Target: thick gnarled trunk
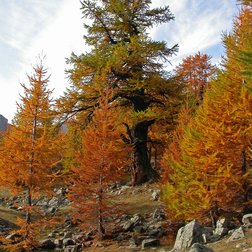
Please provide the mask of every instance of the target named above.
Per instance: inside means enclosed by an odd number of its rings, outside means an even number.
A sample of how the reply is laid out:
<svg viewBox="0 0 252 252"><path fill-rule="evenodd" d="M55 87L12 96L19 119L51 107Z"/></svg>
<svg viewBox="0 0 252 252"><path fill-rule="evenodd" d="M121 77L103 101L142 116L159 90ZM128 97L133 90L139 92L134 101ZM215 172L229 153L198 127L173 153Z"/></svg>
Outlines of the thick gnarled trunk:
<svg viewBox="0 0 252 252"><path fill-rule="evenodd" d="M147 146L148 140L148 129L150 125L154 123L154 120L151 120L147 121L143 121L136 124L131 130L131 134L133 142L133 155L131 177L132 181L132 185L139 185L150 180L154 179L158 176L157 175L156 171L152 168L150 161L150 157L148 155L148 150Z"/></svg>

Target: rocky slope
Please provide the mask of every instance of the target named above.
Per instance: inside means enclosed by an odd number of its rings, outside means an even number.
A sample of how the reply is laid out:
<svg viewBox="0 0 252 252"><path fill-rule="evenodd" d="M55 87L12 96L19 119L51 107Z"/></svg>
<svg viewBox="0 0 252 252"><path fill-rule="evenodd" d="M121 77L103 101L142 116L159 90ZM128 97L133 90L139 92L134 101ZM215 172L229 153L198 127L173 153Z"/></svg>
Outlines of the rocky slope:
<svg viewBox="0 0 252 252"><path fill-rule="evenodd" d="M138 187L133 187L117 184L109 188L110 194L114 196L115 201L119 204L124 202L124 213L116 217L107 220L108 234L105 240L99 242L96 238L96 230L91 229L84 232L72 223L69 215L66 211L69 207L67 197L67 190L63 188L55 189L55 196L51 198L44 197L36 200L33 203L39 206L50 215L59 214L64 217L64 222L52 229L40 233L41 251L48 251L45 249L51 249L59 251L91 251L106 252L149 251L153 251L166 252L171 251L210 252L214 251L221 252L229 251L242 252L247 252L252 251L252 215L244 217L242 224L232 223L224 219L219 220L215 228L201 226L197 221L193 221L179 230L175 242L176 232L173 231L183 225L178 223L174 226L166 217L162 203L159 198L160 192L157 185L153 184L148 184ZM11 211L13 221L13 213L20 215L22 211L22 197L5 197L0 200L0 211ZM4 235L11 239L12 237L7 235L11 224L8 222L8 214L4 219L1 214L0 229Z"/></svg>

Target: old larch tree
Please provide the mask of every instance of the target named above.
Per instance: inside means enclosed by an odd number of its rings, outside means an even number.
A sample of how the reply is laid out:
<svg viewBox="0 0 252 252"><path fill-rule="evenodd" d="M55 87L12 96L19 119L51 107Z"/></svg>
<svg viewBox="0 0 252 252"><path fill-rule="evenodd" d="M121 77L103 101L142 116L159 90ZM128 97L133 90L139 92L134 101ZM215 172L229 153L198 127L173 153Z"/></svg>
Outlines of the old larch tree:
<svg viewBox="0 0 252 252"><path fill-rule="evenodd" d="M148 154L147 144L149 140L148 133L150 127L160 116L160 110L167 110L166 105L170 100L174 100L177 90L164 70L164 64L173 53L178 49L178 45L172 45L170 49L164 41L161 42L153 41L148 35L149 30L156 25L168 22L174 18L168 6L157 8L151 8L151 0L107 0L91 1L87 0L81 2L83 17L93 22L84 26L88 34L84 36L86 45L91 48L90 52L85 53L78 56L74 54L68 59L71 69L67 71L72 84L63 97L59 101L59 106L68 118L80 112L88 117L92 112L94 107L97 103L99 96L99 92L108 84L113 90L113 96L110 102L114 102L139 118L129 123L125 123L128 135L122 137L125 142L129 143L133 146L131 175L132 177L132 184L137 185L156 177L156 173L151 166L150 158Z"/></svg>

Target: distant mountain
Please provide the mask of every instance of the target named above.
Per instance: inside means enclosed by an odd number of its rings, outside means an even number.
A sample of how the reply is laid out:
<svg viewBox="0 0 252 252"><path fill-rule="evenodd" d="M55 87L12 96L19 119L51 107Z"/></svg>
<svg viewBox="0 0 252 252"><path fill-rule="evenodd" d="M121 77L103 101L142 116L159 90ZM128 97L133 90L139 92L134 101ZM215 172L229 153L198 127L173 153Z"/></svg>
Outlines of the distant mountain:
<svg viewBox="0 0 252 252"><path fill-rule="evenodd" d="M8 125L8 119L7 119L3 116L0 114L0 131L5 131L7 129Z"/></svg>

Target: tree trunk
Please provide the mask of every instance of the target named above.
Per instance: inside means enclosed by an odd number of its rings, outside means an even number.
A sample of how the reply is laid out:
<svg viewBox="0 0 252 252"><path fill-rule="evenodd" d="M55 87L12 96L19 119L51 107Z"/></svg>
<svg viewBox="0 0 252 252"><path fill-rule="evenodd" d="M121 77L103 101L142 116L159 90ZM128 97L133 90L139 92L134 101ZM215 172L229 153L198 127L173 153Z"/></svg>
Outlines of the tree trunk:
<svg viewBox="0 0 252 252"><path fill-rule="evenodd" d="M26 201L27 201L26 205L27 203L26 218L26 223L29 224L31 223L31 209L30 209L32 204L31 199L31 191L29 186L27 189Z"/></svg>
<svg viewBox="0 0 252 252"><path fill-rule="evenodd" d="M98 198L98 226L97 230L98 229L99 238L101 241L104 237L105 233L105 229L103 225L103 220L102 211L103 211L102 207L103 193L102 182L102 178L100 177L99 185Z"/></svg>
<svg viewBox="0 0 252 252"><path fill-rule="evenodd" d="M131 176L132 176L132 185L139 185L153 179L157 178L157 172L152 168L148 154L147 142L148 138L148 129L150 125L154 123L154 119L149 121L143 121L138 123L132 128L131 133L133 140L133 160Z"/></svg>
<svg viewBox="0 0 252 252"><path fill-rule="evenodd" d="M33 172L34 153L35 143L35 139L37 127L37 117L35 116L33 121L33 125L31 139L31 153L29 163L29 168L28 173L30 177L32 176ZM27 186L27 196L26 194L27 200L27 204L26 217L26 221L27 225L30 225L31 223L31 211L32 201L31 190L31 186L29 183ZM37 113L37 107L36 109L36 115ZM28 179L31 180L31 179L32 178Z"/></svg>

